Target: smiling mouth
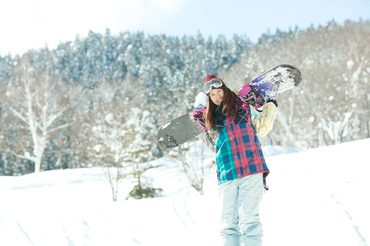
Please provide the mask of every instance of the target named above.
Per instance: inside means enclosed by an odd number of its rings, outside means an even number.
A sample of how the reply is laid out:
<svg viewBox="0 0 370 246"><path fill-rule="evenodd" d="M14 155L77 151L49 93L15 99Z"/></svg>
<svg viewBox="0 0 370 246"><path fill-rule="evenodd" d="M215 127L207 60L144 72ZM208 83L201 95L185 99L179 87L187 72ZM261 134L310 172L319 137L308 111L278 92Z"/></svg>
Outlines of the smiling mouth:
<svg viewBox="0 0 370 246"><path fill-rule="evenodd" d="M223 101L223 97L222 99L218 100L218 102L222 102Z"/></svg>

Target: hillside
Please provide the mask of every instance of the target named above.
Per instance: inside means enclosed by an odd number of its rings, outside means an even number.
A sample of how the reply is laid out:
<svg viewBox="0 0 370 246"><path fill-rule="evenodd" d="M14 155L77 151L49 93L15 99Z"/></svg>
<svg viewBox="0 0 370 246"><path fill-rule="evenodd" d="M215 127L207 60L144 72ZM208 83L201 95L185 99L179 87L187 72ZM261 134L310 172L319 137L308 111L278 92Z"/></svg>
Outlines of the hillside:
<svg viewBox="0 0 370 246"><path fill-rule="evenodd" d="M37 179L33 174L16 177L0 176L0 245L38 245L126 245L216 245L218 235L218 204L216 179L212 172L205 184L205 195L201 195L189 186L185 175L179 169L178 163L165 157L154 161L164 166L147 171L147 176L155 179L153 185L163 189L163 197L139 200L124 200L129 183L122 183L119 202L112 202L110 196L110 188L100 168L71 169L42 172ZM264 227L264 246L329 245L343 246L354 245L367 245L370 241L370 214L368 209L370 205L366 188L370 186L370 182L367 176L370 170L368 149L370 145L370 139L366 139L332 146L313 149L303 152L267 157L267 162L271 172L267 181L271 191L266 192L260 213Z"/></svg>

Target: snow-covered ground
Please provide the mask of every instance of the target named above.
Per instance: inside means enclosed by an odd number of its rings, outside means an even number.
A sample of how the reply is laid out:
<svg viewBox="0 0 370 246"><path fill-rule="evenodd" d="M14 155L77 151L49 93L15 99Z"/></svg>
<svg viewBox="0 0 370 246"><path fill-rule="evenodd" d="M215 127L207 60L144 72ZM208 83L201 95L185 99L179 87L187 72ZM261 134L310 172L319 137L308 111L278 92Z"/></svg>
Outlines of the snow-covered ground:
<svg viewBox="0 0 370 246"><path fill-rule="evenodd" d="M126 245L218 245L218 214L217 181L213 171L205 183L205 195L201 195L189 186L186 176L181 172L177 163L167 158L162 158L154 162L164 167L149 170L146 174L154 179L153 186L163 188L163 197L153 199L133 200L125 200L129 185L125 182L121 184L120 200L112 203L110 188L100 168L52 171L40 173L39 178L35 178L33 174L20 177L0 177L0 246L21 245L46 245L50 246L65 245ZM366 245L370 243L370 202L369 195L370 181L368 177L370 169L370 139L367 139L333 146L310 150L305 152L276 155L281 149L277 148L264 150L271 156L266 158L271 172L267 180L270 191L266 192L260 213L264 229L264 246L341 245L345 246Z"/></svg>

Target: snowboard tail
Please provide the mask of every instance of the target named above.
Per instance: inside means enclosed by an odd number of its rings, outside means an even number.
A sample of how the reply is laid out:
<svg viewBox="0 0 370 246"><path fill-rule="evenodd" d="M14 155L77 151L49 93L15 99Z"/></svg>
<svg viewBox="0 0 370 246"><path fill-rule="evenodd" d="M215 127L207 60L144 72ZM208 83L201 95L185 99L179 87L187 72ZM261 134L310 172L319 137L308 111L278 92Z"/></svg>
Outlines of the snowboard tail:
<svg viewBox="0 0 370 246"><path fill-rule="evenodd" d="M181 116L165 124L159 129L158 134L158 141L161 146L165 148L172 148L178 146L183 143L205 131L205 127L202 125L201 121L194 119L193 112L189 113Z"/></svg>

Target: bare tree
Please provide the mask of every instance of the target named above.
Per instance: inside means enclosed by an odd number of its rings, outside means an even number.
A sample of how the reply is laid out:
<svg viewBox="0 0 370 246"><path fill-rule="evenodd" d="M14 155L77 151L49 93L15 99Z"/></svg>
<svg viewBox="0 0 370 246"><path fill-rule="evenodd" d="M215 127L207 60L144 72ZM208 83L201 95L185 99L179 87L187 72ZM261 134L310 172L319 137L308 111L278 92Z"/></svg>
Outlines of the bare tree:
<svg viewBox="0 0 370 246"><path fill-rule="evenodd" d="M207 151L201 141L192 141L178 147L179 149L179 154L178 158L182 165L182 171L187 175L190 185L202 195L204 194L203 188L205 179L212 169L212 168L215 163L214 158L209 159L207 156L211 155L208 150Z"/></svg>
<svg viewBox="0 0 370 246"><path fill-rule="evenodd" d="M132 197L139 198L146 197L145 191L156 192L157 190L146 186L145 177L141 177L145 171L155 167L151 166L142 166L152 158L151 153L153 147L152 134L156 129L153 118L149 111L139 109L140 102L138 99L130 100L127 96L135 96L134 92L130 93L132 86L132 82L129 78L121 83L112 80L102 79L96 87L92 95L87 95L93 98L94 105L91 111L87 113L82 121L83 123L82 130L85 134L84 139L88 139L83 147L88 149L88 159L95 164L100 165L111 187L113 201L118 200L119 184L124 179L133 177L138 180L138 184L130 194ZM122 94L126 96L122 101Z"/></svg>
<svg viewBox="0 0 370 246"><path fill-rule="evenodd" d="M110 186L112 194L112 200L117 202L120 184L128 175L129 169L124 165L123 158L124 150L128 145L132 138L132 132L126 126L126 113L129 107L126 102L120 103L115 100L117 93L124 89L124 84L121 84L116 81L102 78L93 90L89 90L85 93L84 97L91 101L92 105L90 109L87 113L83 110L78 116L79 125L75 126L78 128L78 138L82 142L75 147L78 149L77 153L82 154L86 159L88 163L92 163L101 167Z"/></svg>
<svg viewBox="0 0 370 246"><path fill-rule="evenodd" d="M50 75L49 64L46 65L46 69L37 69L30 67L29 60L29 54L26 54L23 59L24 63L19 71L23 72L14 77L17 79L8 85L6 89L7 101L7 106L15 116L19 118L27 127L29 133L32 139L31 149L29 152L24 146L22 149L14 150L11 153L19 158L31 160L35 163L35 173L38 177L43 154L52 133L68 126L68 123L57 125L57 120L69 108L66 99L67 95L63 93L65 87L62 83L61 77L56 78Z"/></svg>
<svg viewBox="0 0 370 246"><path fill-rule="evenodd" d="M115 111L117 112L124 111L122 107L120 108L117 104L111 103L103 107L99 107L101 114L96 115L92 121L93 124L85 123L91 130L90 144L88 148L93 149L90 153L90 158L93 157L95 163L102 167L102 169L111 187L113 201L117 201L119 189L119 183L128 176L128 170L123 161L124 151L130 141L132 141L132 132L126 128L122 113L118 113L115 115L110 111Z"/></svg>

